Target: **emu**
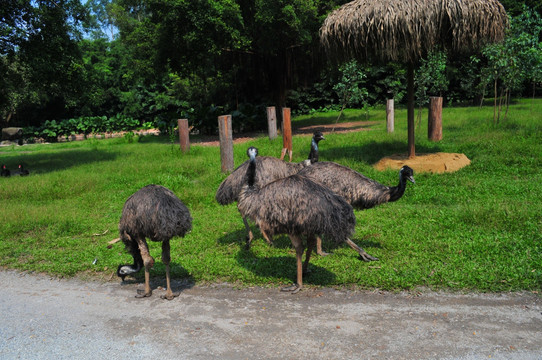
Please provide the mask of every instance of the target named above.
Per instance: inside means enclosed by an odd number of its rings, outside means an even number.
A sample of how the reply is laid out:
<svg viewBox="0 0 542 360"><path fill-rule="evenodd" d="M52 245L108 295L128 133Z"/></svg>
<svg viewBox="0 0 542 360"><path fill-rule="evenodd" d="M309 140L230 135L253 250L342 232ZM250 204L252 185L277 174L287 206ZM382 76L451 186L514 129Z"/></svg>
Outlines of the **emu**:
<svg viewBox="0 0 542 360"><path fill-rule="evenodd" d="M281 290L297 293L303 286L303 273L307 271L311 254L316 244L316 236L323 235L338 242L346 241L353 232L355 227L355 219L353 208L343 199L325 187L314 182L305 177L295 174L263 185L258 184L257 148L251 147L246 151L249 158L246 175L246 182L239 196L238 207L242 215L254 221L264 234L287 234L290 238L296 252L297 264L297 282L291 286ZM304 264L302 260L304 249L302 237L307 237L307 250Z"/></svg>
<svg viewBox="0 0 542 360"><path fill-rule="evenodd" d="M183 237L192 227L192 220L189 210L177 196L170 190L162 186L151 184L142 188L128 198L123 208L119 226L120 237L125 245L126 249L132 256L134 260L133 265L118 265L117 275L124 281L125 276L138 272L144 265L145 271L145 291L138 290L137 298L148 297L152 295L149 270L154 264L154 259L150 254L146 239L148 237L151 241L162 242L162 251L161 258L166 267L166 294L161 297L170 300L179 295L172 292L170 282L170 239L175 236Z"/></svg>
<svg viewBox="0 0 542 360"><path fill-rule="evenodd" d="M300 163L288 163L273 157L257 157L255 164L257 169L255 181L262 186L271 182L294 174L313 163L318 161L318 143L325 139L321 131L315 131L311 140L311 149L309 153L308 159ZM246 175L249 164L249 159L239 166L222 182L217 190L215 197L216 201L222 205L227 205L238 201L239 195L246 181ZM242 218L247 232L246 243L246 248L248 249L253 239L253 234L245 217ZM269 244L273 244L271 238L265 234L262 235Z"/></svg>
<svg viewBox="0 0 542 360"><path fill-rule="evenodd" d="M405 192L407 181L415 183L412 168L406 165L401 168L399 172L399 185L390 187L381 184L345 166L332 162L318 162L309 168L303 169L298 173L328 188L345 199L350 204L356 209L368 209L387 202L393 202L399 200ZM321 250L321 240L318 238L317 247L317 253L320 255L328 255ZM347 241L348 245L352 247L356 251L360 252L359 248L355 243ZM379 260L376 258L367 258L364 251L360 254L364 260Z"/></svg>

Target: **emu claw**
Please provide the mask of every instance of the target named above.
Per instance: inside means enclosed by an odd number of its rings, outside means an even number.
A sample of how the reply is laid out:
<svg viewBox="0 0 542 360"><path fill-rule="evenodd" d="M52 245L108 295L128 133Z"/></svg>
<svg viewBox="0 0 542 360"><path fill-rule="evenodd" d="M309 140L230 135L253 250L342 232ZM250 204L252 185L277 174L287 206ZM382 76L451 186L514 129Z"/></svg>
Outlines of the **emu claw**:
<svg viewBox="0 0 542 360"><path fill-rule="evenodd" d="M137 298L141 298L150 297L152 295L152 291L146 292L145 291L145 290L138 289L135 297Z"/></svg>
<svg viewBox="0 0 542 360"><path fill-rule="evenodd" d="M169 300L173 300L174 298L179 296L181 294L177 292L176 293L172 293L168 294L167 292L166 294L159 296L163 299Z"/></svg>
<svg viewBox="0 0 542 360"><path fill-rule="evenodd" d="M281 289L281 291L286 292L291 292L291 294L295 294L301 290L301 287L296 283L294 283L294 284L288 287L285 287Z"/></svg>
<svg viewBox="0 0 542 360"><path fill-rule="evenodd" d="M379 259L370 255L366 253L364 254L360 254L360 259L366 262L373 261L378 261Z"/></svg>
<svg viewBox="0 0 542 360"><path fill-rule="evenodd" d="M317 251L317 255L321 256L323 257L328 256L331 254L323 251Z"/></svg>

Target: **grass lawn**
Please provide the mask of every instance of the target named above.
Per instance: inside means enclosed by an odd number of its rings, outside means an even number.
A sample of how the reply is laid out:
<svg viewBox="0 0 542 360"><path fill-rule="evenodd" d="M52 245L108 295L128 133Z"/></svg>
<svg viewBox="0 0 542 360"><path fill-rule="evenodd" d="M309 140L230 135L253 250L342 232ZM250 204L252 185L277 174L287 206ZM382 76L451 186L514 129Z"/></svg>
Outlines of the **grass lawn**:
<svg viewBox="0 0 542 360"><path fill-rule="evenodd" d="M443 112L443 140L437 143L427 141L427 112L416 130L416 152L463 152L472 162L470 166L451 174L415 174L416 185L409 184L402 199L370 210L356 211L357 223L353 240L381 261L362 263L348 246L323 245L333 256L311 258L312 273L304 278L305 286L346 286L392 290L409 289L421 286L436 289L493 291L525 290L541 291L542 280L542 99L523 99L512 105L507 120L493 126L493 107L445 108ZM161 184L173 190L191 210L194 230L184 238L172 240L172 276L199 282L229 282L244 286L275 286L291 282L295 277L295 254L287 236L276 236L274 247L268 246L256 229L252 249L244 250L244 227L235 205L222 207L213 200L216 189L226 175L220 173L220 148L192 145L190 153L184 154L165 137L142 137L139 142L128 142L125 138L0 148L0 161L13 170L21 162L31 171L31 176L0 178L0 266L63 276L96 277L109 280L119 264L132 262L120 242L107 249L107 242L118 236L117 227L124 201L133 193L149 183ZM371 165L385 156L406 151L406 110L396 109L395 133L387 135L384 109L369 112L369 120L376 122L365 131L342 134L327 134L320 147L320 161L334 161L350 167L384 184L395 186L399 178L396 171L377 172ZM264 134L249 142L234 146L236 166L246 160L247 146L257 146L261 155L279 156L283 145L280 137L272 142ZM293 118L294 127L335 122L337 112ZM305 159L309 150L310 136L293 136L294 162ZM157 261L151 274L162 277L165 269L160 260L160 244L151 243L151 253ZM341 121L366 120L366 112L349 110Z"/></svg>

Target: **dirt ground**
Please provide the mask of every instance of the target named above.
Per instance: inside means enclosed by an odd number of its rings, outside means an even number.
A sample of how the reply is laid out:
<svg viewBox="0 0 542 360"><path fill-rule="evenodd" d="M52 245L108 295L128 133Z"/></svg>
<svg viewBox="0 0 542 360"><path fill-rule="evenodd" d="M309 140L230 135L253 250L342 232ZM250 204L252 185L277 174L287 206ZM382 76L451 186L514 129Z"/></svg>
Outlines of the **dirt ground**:
<svg viewBox="0 0 542 360"><path fill-rule="evenodd" d="M173 291L180 291L180 296L171 301L159 299L164 292L161 279L153 279L153 296L138 300L133 296L143 284L130 281L97 282L73 279L63 280L40 275L0 270L2 293L0 300L0 359L149 359L153 358L176 359L491 359L542 359L542 297L531 293L480 294L457 294L425 291L396 293L341 290L326 288L305 289L294 295L283 293L277 288L251 288L239 289L227 284L200 287L173 280Z"/></svg>
<svg viewBox="0 0 542 360"><path fill-rule="evenodd" d="M416 157L411 159L405 154L398 154L383 158L374 165L375 168L380 171L388 169L398 170L404 165L408 165L416 172L429 172L434 173L453 172L459 170L464 167L470 165L470 161L464 154L452 153L441 153L421 154L416 154Z"/></svg>

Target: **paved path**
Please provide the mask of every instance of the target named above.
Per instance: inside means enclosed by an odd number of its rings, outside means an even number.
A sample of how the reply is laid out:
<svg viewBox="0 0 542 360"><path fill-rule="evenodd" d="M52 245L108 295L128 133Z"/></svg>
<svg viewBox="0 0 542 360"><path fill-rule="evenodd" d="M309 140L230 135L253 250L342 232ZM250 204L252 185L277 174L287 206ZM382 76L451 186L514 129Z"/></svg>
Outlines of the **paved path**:
<svg viewBox="0 0 542 360"><path fill-rule="evenodd" d="M475 294L424 293L416 295L407 293L392 294L322 289L306 289L295 295L281 293L275 288L236 289L225 285L205 287L184 288L180 296L171 301L159 299L164 290L156 289L150 299L134 299L135 290L142 284L105 283L55 279L45 276L0 270L1 295L0 300L0 359L242 359L542 359L542 297L528 293L491 295ZM180 288L183 284L175 283L174 287Z"/></svg>

